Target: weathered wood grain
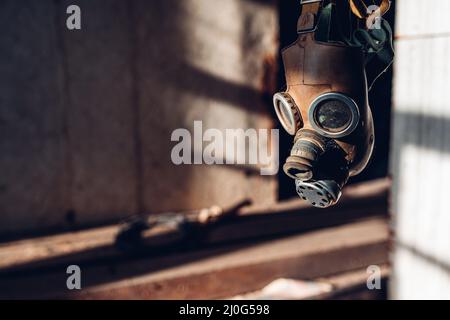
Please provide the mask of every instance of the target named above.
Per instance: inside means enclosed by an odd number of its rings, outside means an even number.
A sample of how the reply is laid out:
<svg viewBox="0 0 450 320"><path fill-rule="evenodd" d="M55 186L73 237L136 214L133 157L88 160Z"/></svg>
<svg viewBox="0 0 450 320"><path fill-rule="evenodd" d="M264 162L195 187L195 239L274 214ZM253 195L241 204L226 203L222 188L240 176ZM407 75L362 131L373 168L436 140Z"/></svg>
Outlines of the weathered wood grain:
<svg viewBox="0 0 450 320"><path fill-rule="evenodd" d="M148 258L88 266L82 266L82 291L71 292L66 289L66 279L65 268L59 268L49 272L43 272L38 275L11 276L0 281L0 296L11 298L57 296L67 298L90 299L201 299L225 297L260 289L278 277L288 277L304 279L313 279L365 267L374 264L386 264L388 257L388 230L385 220L380 218L270 241L225 247L188 253L181 253L159 258Z"/></svg>
<svg viewBox="0 0 450 320"><path fill-rule="evenodd" d="M167 252L170 248L162 247L165 242L179 239L180 241L173 244L171 250L186 247L188 239L193 241L188 247L192 250L201 246L226 243L271 237L339 225L360 219L376 216L384 216L387 212L387 195L390 184L388 180L384 179L365 184L355 185L344 190L344 196L341 203L337 206L326 210L317 209L307 205L301 200L293 200L280 203L263 210L252 208L245 208L239 212L239 216L200 230L195 230L191 238L184 239L181 231L171 226L159 226L144 232L142 237L140 254L152 255ZM97 263L102 260L120 260L127 257L126 252L115 247L115 239L122 226L112 225L112 226L83 231L17 241L0 244L0 272L26 270L44 269L74 263Z"/></svg>

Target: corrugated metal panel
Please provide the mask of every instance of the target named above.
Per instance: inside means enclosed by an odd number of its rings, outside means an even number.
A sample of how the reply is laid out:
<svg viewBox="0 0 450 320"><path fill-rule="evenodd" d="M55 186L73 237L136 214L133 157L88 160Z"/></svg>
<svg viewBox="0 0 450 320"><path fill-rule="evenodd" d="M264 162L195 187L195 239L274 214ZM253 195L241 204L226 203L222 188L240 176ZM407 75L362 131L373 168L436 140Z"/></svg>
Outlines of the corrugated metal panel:
<svg viewBox="0 0 450 320"><path fill-rule="evenodd" d="M391 156L391 170L394 180L392 199L393 224L396 237L396 248L394 254L394 274L392 284L392 298L400 299L411 298L450 298L450 209L448 203L448 183L450 179L450 66L449 62L450 44L450 20L444 15L450 10L450 1L442 0L423 1L415 0L397 0L396 55L394 77L394 101L393 140Z"/></svg>

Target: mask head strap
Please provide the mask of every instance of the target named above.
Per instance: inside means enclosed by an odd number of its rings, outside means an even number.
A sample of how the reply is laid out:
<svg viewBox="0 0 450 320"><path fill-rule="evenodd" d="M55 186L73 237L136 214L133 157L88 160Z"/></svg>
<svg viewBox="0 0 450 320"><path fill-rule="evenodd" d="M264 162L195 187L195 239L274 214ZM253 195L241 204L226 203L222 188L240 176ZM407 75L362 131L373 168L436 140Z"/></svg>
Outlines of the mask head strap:
<svg viewBox="0 0 450 320"><path fill-rule="evenodd" d="M301 0L301 15L298 21L297 26L297 33L300 34L310 33L315 31L317 27L319 14L322 8L323 0Z"/></svg>

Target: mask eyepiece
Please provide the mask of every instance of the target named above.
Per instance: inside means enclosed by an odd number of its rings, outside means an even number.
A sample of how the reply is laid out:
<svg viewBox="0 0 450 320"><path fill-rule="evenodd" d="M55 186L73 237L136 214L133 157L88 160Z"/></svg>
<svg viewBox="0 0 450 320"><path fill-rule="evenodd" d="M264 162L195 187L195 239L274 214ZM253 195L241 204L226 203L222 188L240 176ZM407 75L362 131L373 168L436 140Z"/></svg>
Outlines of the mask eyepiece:
<svg viewBox="0 0 450 320"><path fill-rule="evenodd" d="M273 102L276 114L281 124L286 131L291 135L295 135L302 125L302 121L299 109L289 94L284 92L275 94L273 98Z"/></svg>
<svg viewBox="0 0 450 320"><path fill-rule="evenodd" d="M320 96L315 100L313 101L309 110L309 117L312 127L318 132L324 136L330 138L339 138L344 137L352 133L358 125L360 118L359 110L357 105L351 98L339 93L327 93Z"/></svg>

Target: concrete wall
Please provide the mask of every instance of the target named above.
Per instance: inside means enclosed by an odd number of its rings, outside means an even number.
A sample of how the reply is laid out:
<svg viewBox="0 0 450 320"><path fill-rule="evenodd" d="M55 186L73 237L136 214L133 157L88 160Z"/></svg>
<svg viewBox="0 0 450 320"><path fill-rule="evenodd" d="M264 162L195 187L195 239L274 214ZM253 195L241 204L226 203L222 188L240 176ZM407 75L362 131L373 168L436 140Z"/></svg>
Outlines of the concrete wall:
<svg viewBox="0 0 450 320"><path fill-rule="evenodd" d="M447 17L447 13L450 9L450 0L397 0L396 56L394 76L394 108L391 168L394 184L392 199L393 224L395 235L395 244L393 258L394 272L391 285L391 297L397 299L450 299L450 209L448 201L450 174L450 93L449 89L450 77L450 21Z"/></svg>
<svg viewBox="0 0 450 320"><path fill-rule="evenodd" d="M259 206L273 203L276 195L276 183L273 177L261 177L255 169L232 166L174 166L169 157L174 143L170 141L172 130L179 128L192 129L194 120L203 120L204 128L271 128L273 124L271 107L264 98L264 90L273 90L278 27L275 1L237 0L177 0L139 1L105 0L63 1L5 0L0 3L0 164L0 236L14 233L113 222L135 213L199 208L215 204L226 205L244 197L252 197ZM66 9L69 4L79 4L82 14L82 30L70 31L66 29Z"/></svg>

